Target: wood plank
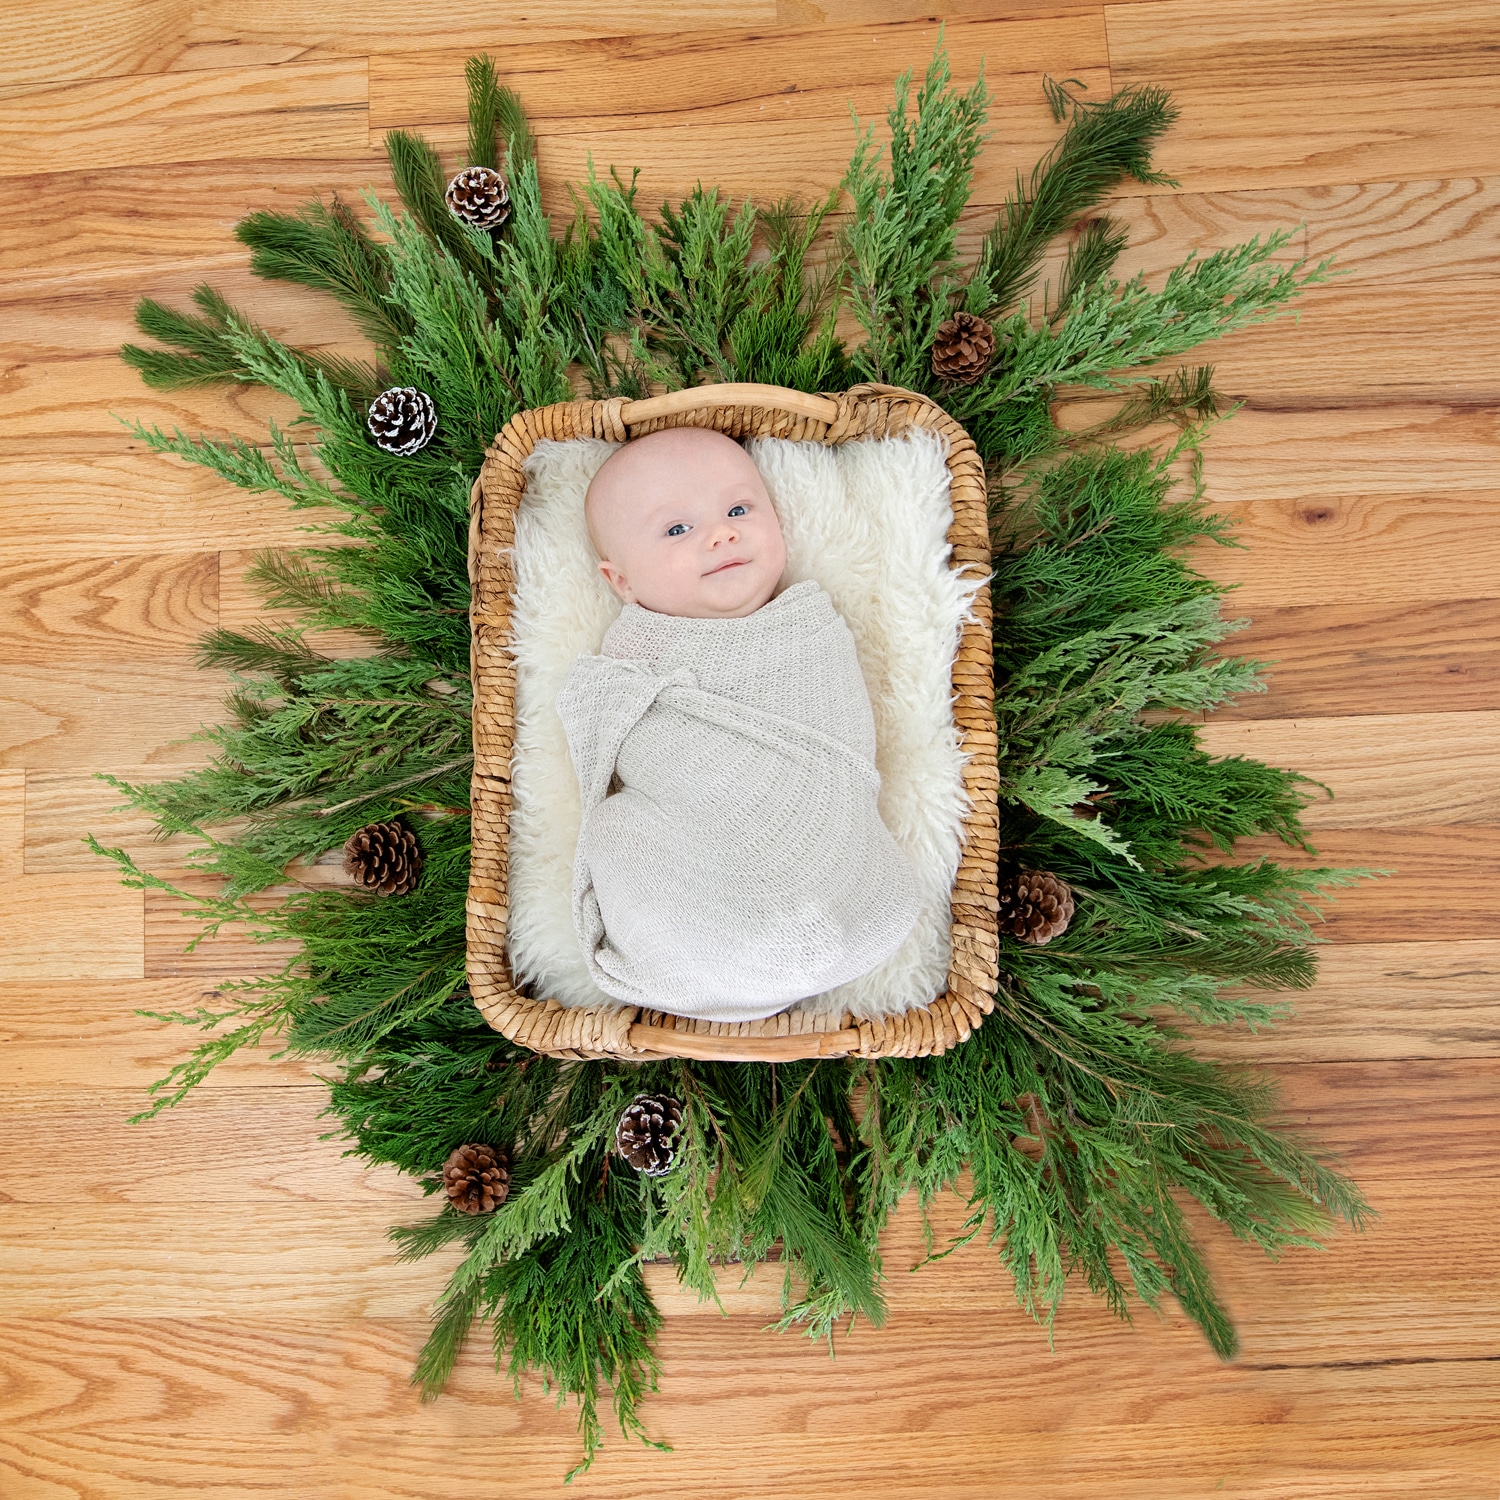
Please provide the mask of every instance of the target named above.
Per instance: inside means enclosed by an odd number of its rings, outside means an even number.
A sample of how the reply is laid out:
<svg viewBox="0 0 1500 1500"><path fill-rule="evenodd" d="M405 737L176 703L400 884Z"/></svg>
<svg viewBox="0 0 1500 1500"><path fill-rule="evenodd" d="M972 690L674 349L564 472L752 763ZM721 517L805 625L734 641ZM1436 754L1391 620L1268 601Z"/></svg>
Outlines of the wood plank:
<svg viewBox="0 0 1500 1500"><path fill-rule="evenodd" d="M0 244L0 275L23 279L18 295L35 285L66 294L83 274L112 289L120 308L130 307L158 278L174 274L191 283L204 279L230 287L245 274L248 252L231 237L234 223L259 208L289 212L310 199L343 190L357 206L359 189L368 183L389 199L394 191L382 147L355 149L341 158L259 157L243 154L203 163L174 163L170 170L170 191L164 191L160 167L124 164L111 170L109 194L85 193L88 170L32 171L25 177L0 177L0 209L8 228Z"/></svg>
<svg viewBox="0 0 1500 1500"><path fill-rule="evenodd" d="M218 555L211 552L142 555L60 561L51 557L0 565L0 661L37 666L67 662L77 664L164 658L185 666L200 638L218 624Z"/></svg>
<svg viewBox="0 0 1500 1500"><path fill-rule="evenodd" d="M1112 64L1126 74L1150 65L1151 81L1174 92L1190 87L1221 94L1243 87L1247 78L1311 80L1323 83L1393 83L1413 79L1482 78L1500 71L1493 9L1483 0L1425 0L1416 4L1395 0L1305 0L1305 4L1284 0L1226 0L1212 7L1195 0L1140 0L1136 3L1110 4L1107 12Z"/></svg>
<svg viewBox="0 0 1500 1500"><path fill-rule="evenodd" d="M106 870L89 873L27 876L0 882L0 930L6 937L0 952L0 979L129 979L143 976L144 944L142 892L124 889Z"/></svg>
<svg viewBox="0 0 1500 1500"><path fill-rule="evenodd" d="M1218 503L1355 496L1493 493L1500 464L1500 411L1487 403L1318 408L1311 400L1281 407L1252 399L1230 420L1214 430L1203 452L1207 491Z"/></svg>
<svg viewBox="0 0 1500 1500"><path fill-rule="evenodd" d="M190 1013L201 1007L223 1009L223 998L209 980L131 980L95 981L73 979L0 983L0 1088L119 1090L122 1114L137 1112L151 1104L145 1090L186 1056L203 1036L196 1030L151 1019L136 1012ZM246 1048L214 1069L199 1090L321 1088L316 1075L327 1067L309 1059L282 1058L270 1061L281 1045L273 1038L254 1048Z"/></svg>
<svg viewBox="0 0 1500 1500"><path fill-rule="evenodd" d="M1493 15L1486 0L1414 7L1392 3L1352 6L1333 0L1152 0L1107 6L1110 59L1115 86L1146 82L1171 88L1183 121L1164 141L1153 162L1189 191L1400 180L1491 173L1500 154L1500 125L1485 96L1483 80L1494 72ZM1329 109L1330 89L1337 90L1337 108Z"/></svg>
<svg viewBox="0 0 1500 1500"><path fill-rule="evenodd" d="M1314 934L1334 942L1414 942L1500 939L1500 827L1473 824L1406 828L1319 828L1313 840L1317 853L1313 856L1268 837L1240 841L1232 857L1238 863L1266 857L1291 867L1367 868L1394 872L1335 891L1324 901L1325 919Z"/></svg>
<svg viewBox="0 0 1500 1500"><path fill-rule="evenodd" d="M123 794L91 773L34 771L28 773L26 788L26 870L32 874L60 874L72 871L96 871L109 868L84 842L91 833L104 846L124 849L142 868L161 874L185 869L187 855L202 846L187 835L175 834L163 841L156 838L156 825L146 813L124 807ZM161 781L168 771L157 765L118 767L111 772L134 786Z"/></svg>
<svg viewBox="0 0 1500 1500"><path fill-rule="evenodd" d="M249 1203L207 1212L185 1205L110 1204L108 1240L89 1235L99 1216L98 1204L8 1204L0 1235L9 1317L203 1317L222 1312L227 1298L249 1296L261 1317L401 1316L427 1307L444 1286L457 1254L442 1254L416 1266L398 1264L385 1231L391 1223L425 1217L416 1204L403 1216L389 1202L361 1200L316 1205ZM1499 1264L1488 1227L1500 1205L1491 1152L1486 1177L1464 1186L1421 1179L1422 1159L1411 1156L1406 1180L1370 1183L1381 1217L1366 1233L1339 1236L1324 1250L1289 1253L1279 1264L1210 1234L1206 1248L1221 1290L1241 1332L1244 1360L1258 1366L1481 1357L1492 1354L1500 1323L1491 1288ZM892 1319L964 1312L975 1321L1022 1327L1039 1345L1044 1337L1016 1306L1010 1281L991 1248L975 1244L957 1252L937 1271L906 1275L898 1225L887 1259ZM666 1315L717 1326L719 1313L679 1286L673 1266L651 1266L648 1279ZM766 1318L779 1306L780 1274L769 1265L727 1299L736 1310ZM1110 1322L1108 1310L1079 1289L1066 1305L1057 1328L1060 1343ZM1412 1123L1416 1105L1387 1100L1402 1123ZM944 1198L938 1211L958 1223L961 1203ZM913 1225L908 1244L920 1254L920 1227ZM742 1280L737 1269L724 1278L736 1289Z"/></svg>
<svg viewBox="0 0 1500 1500"><path fill-rule="evenodd" d="M1241 1496L1409 1496L1414 1477L1439 1500L1473 1500L1495 1452L1488 1411L1500 1392L1492 1363L1274 1372L1219 1364L1194 1352L1185 1336L1150 1322L1046 1353L1034 1330L988 1330L949 1315L851 1335L834 1361L802 1338L768 1334L743 1317L716 1325L672 1323L664 1336L665 1377L644 1410L650 1432L675 1446L670 1459L608 1433L597 1466L574 1484L593 1497L636 1497L659 1486L664 1463L697 1495L733 1497L854 1493L892 1500L942 1493L977 1500L1012 1491L1059 1500L1099 1495L1098 1473L1110 1473L1110 1495L1197 1499L1218 1489ZM166 1321L8 1320L2 1331L17 1373L0 1443L0 1471L68 1493L157 1494L164 1475L202 1468L201 1494L242 1496L266 1472L296 1472L308 1493L337 1493L351 1500L434 1500L491 1492L502 1468L508 1494L548 1494L576 1458L575 1421L528 1382L523 1404L492 1371L486 1339L472 1340L443 1400L424 1408L406 1380L425 1329L417 1320L246 1320L244 1316ZM987 1395L996 1368L1024 1374L1024 1398L996 1401ZM934 1400L927 1361L934 1343L946 1350L942 1400Z"/></svg>
<svg viewBox="0 0 1500 1500"><path fill-rule="evenodd" d="M1493 286L1469 287L1460 296L1444 284L1407 289L1334 285L1312 288L1295 303L1293 316L1238 331L1186 358L1192 362L1212 361L1216 370L1216 384L1230 401L1248 397L1263 407L1312 398L1324 405L1357 405L1362 403L1436 401L1456 404L1500 401L1500 331L1500 282Z"/></svg>
<svg viewBox="0 0 1500 1500"><path fill-rule="evenodd" d="M1219 721L1216 717L1201 728L1201 744L1213 755L1240 755L1297 771L1331 787L1332 799L1319 792L1301 816L1309 830L1395 828L1449 824L1500 824L1500 712L1446 713L1423 713Z"/></svg>
<svg viewBox="0 0 1500 1500"><path fill-rule="evenodd" d="M1500 176L1467 177L1283 187L1206 193L1168 192L1118 198L1108 209L1129 228L1130 243L1121 268L1160 276L1195 249L1205 253L1243 242L1274 227L1306 226L1290 248L1314 262L1333 255L1341 273L1340 288L1380 287L1402 292L1435 283L1494 282L1500 262ZM1176 130L1192 133L1191 123Z"/></svg>
<svg viewBox="0 0 1500 1500"><path fill-rule="evenodd" d="M48 771L104 771L116 766L150 764L160 771L206 763L205 747L186 741L201 724L220 721L227 676L161 661L44 667L24 665L0 665L0 763Z"/></svg>
<svg viewBox="0 0 1500 1500"><path fill-rule="evenodd" d="M217 160L227 155L299 156L334 160L368 146L366 67L361 59L260 67L220 67L176 74L0 88L0 176L29 176L40 171L75 171L86 160L93 172L116 166Z"/></svg>
<svg viewBox="0 0 1500 1500"><path fill-rule="evenodd" d="M614 36L554 44L521 42L507 48L501 63L504 81L518 93L539 136L658 126L686 119L694 132L730 124L757 132L815 120L833 121L847 131L851 109L883 120L897 75L910 68L919 83L936 44L938 24L929 13L918 20L880 25L826 26L788 38L775 32L751 31ZM967 89L984 65L987 86L1000 98L1037 93L1039 74L1107 67L1104 17L1099 11L1004 19L955 17L944 25L944 38L954 82ZM372 130L461 123L467 119L462 53L402 49L370 58L370 122Z"/></svg>
<svg viewBox="0 0 1500 1500"><path fill-rule="evenodd" d="M1441 603L1328 605L1257 611L1250 627L1228 638L1221 649L1228 654L1271 663L1267 692L1249 695L1213 713L1214 724L1235 720L1367 714L1476 711L1500 709L1500 603L1489 599L1467 599ZM1225 613L1239 616L1240 597L1229 598Z"/></svg>
<svg viewBox="0 0 1500 1500"><path fill-rule="evenodd" d="M1337 943L1323 946L1317 952L1318 978L1308 992L1262 992L1267 1003L1291 1002L1292 1018L1270 1029L1188 1027L1194 1048L1203 1055L1257 1064L1312 1061L1500 1057L1500 940L1459 940L1445 942Z"/></svg>
<svg viewBox="0 0 1500 1500"><path fill-rule="evenodd" d="M414 42L410 13L395 5L366 5L353 12L307 0L270 0L251 9L221 0L155 0L144 6L125 0L96 0L86 15L63 13L36 0L12 0L0 36L6 50L6 75L18 84L273 64L339 57L360 59L372 51L404 49ZM619 29L674 32L724 26L770 25L777 21L775 0L741 0L712 12L682 0L642 0L625 7L599 0L572 0L538 9L515 0L440 0L423 11L419 42L469 52L495 47L497 37L558 38L589 37Z"/></svg>
<svg viewBox="0 0 1500 1500"><path fill-rule="evenodd" d="M110 453L93 457L14 457L0 467L0 565L32 563L40 551L59 561L176 553L216 552L224 547L249 548L307 543L307 516L293 512L280 497L251 494L226 483L205 469L178 459L151 454L133 439L123 439Z"/></svg>
<svg viewBox="0 0 1500 1500"><path fill-rule="evenodd" d="M20 770L0 771L0 879L20 876L24 870L25 772Z"/></svg>
<svg viewBox="0 0 1500 1500"><path fill-rule="evenodd" d="M30 1085L0 1093L0 1114L7 1122L0 1149L0 1200L10 1204L180 1205L238 1212L232 1205L378 1204L395 1219L420 1217L436 1206L413 1179L388 1166L371 1166L344 1154L348 1141L320 1139L336 1124L323 1116L327 1093L319 1087L224 1088L195 1094L153 1120L128 1125L127 1117L142 1106L135 1090L89 1088L55 1091ZM64 1141L86 1139L90 1141L90 1169L81 1178L36 1170Z"/></svg>
<svg viewBox="0 0 1500 1500"><path fill-rule="evenodd" d="M270 419L285 425L299 414L295 404L261 387L224 384L170 392L152 391L117 354L124 342L150 343L133 324L136 301L144 296L192 312L191 291L205 279L273 335L325 353L366 358L370 352L349 318L332 298L301 287L254 278L243 259L233 265L168 269L127 281L116 277L20 278L0 295L0 315L8 329L7 351L12 359L0 397L0 451L33 456L42 440L50 453L119 452L127 440L122 417L162 428L263 434ZM233 244L221 223L212 225L225 251Z"/></svg>
<svg viewBox="0 0 1500 1500"><path fill-rule="evenodd" d="M1479 602L1500 596L1500 490L1446 492L1446 471L1428 493L1356 493L1330 482L1313 492L1278 498L1248 498L1215 506L1231 518L1240 549L1205 543L1192 551L1193 565L1219 581L1236 586L1224 605L1229 616L1247 613L1274 633L1277 609L1315 607L1330 611L1405 599L1417 613L1429 602L1462 600L1480 622L1486 617Z"/></svg>

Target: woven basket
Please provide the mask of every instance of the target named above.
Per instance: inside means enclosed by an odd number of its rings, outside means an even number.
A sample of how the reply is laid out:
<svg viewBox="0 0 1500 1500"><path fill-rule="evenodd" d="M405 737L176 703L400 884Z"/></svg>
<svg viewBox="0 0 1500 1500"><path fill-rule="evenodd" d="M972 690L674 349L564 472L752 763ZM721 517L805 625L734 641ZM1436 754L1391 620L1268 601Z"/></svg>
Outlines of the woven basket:
<svg viewBox="0 0 1500 1500"><path fill-rule="evenodd" d="M990 560L984 468L971 439L951 417L922 395L883 385L862 385L837 395L814 395L762 384L701 386L648 400L578 401L522 412L510 421L492 444L472 493L469 561L474 692L473 853L467 904L467 963L471 992L489 1024L513 1040L543 1054L573 1059L686 1057L728 1061L777 1061L826 1056L934 1055L966 1039L992 1007L997 975L997 738L993 714L991 616L987 589L976 592L972 619L964 625L953 668L954 716L968 760L963 775L970 802L951 904L952 958L945 992L923 1006L879 1021L797 1011L746 1024L693 1020L627 1006L568 1008L551 998L532 999L515 989L506 957L507 867L516 668L509 647L515 514L525 486L524 463L537 440L590 437L619 442L673 425L713 428L738 439L766 436L830 444L892 436L914 427L938 431L948 437L953 519L948 535L953 566L977 578L987 574Z"/></svg>

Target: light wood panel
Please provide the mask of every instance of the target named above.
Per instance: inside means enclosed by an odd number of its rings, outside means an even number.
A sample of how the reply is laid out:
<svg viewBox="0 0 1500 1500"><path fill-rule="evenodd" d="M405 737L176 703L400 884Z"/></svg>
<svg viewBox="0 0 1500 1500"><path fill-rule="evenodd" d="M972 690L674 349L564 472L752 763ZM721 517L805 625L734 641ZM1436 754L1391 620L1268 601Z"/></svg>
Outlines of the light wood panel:
<svg viewBox="0 0 1500 1500"><path fill-rule="evenodd" d="M1333 942L1420 942L1444 940L1492 939L1500 936L1500 828L1492 824L1421 827L1318 828L1311 837L1317 854L1309 854L1268 837L1240 841L1232 858L1238 863L1264 857L1295 867L1326 867L1386 871L1384 876L1339 889L1324 901L1325 919L1317 934Z"/></svg>
<svg viewBox="0 0 1500 1500"><path fill-rule="evenodd" d="M18 85L0 89L0 175L21 176L40 171L70 171L86 161L90 172L119 165L214 160L233 154L335 158L368 145L366 71L362 60L286 64L279 67L238 67L85 82Z"/></svg>
<svg viewBox="0 0 1500 1500"><path fill-rule="evenodd" d="M38 0L12 0L0 30L6 50L6 76L16 82L146 75L294 62L319 57L363 58L371 52L408 49L415 43L469 51L498 48L518 37L590 37L622 30L676 33L722 26L771 25L778 19L775 0L740 0L709 13L685 0L650 0L624 7L602 0L567 0L540 8L509 0L443 0L425 7L417 24L409 7L388 0L351 7L314 0L268 0L251 8L220 0L96 0L87 8L68 13Z"/></svg>
<svg viewBox="0 0 1500 1500"><path fill-rule="evenodd" d="M1109 1495L1195 1499L1205 1493L1400 1496L1418 1479L1437 1496L1470 1500L1495 1451L1484 1414L1498 1394L1492 1365L1403 1365L1350 1371L1225 1369L1192 1349L1187 1331L1145 1323L1135 1334L1093 1329L1048 1353L1036 1329L994 1332L951 1316L899 1322L875 1336L862 1330L844 1344L837 1363L796 1334L772 1339L747 1318L672 1323L662 1339L670 1373L648 1424L676 1450L668 1457L626 1445L612 1432L598 1465L569 1488L593 1497L633 1497L660 1488L663 1465L692 1474L694 1495L779 1497L844 1489L889 1500L936 1493L989 1498L1004 1488L1053 1500L1099 1495L1099 1473L1109 1473ZM520 1405L488 1369L482 1341L464 1353L452 1392L433 1407L414 1409L404 1378L425 1330L416 1320L369 1320L351 1329L313 1320L28 1321L4 1325L28 1403L0 1440L0 1461L14 1475L72 1484L107 1483L112 1494L154 1494L161 1475L202 1466L201 1494L241 1494L260 1475L294 1472L311 1493L326 1481L353 1500L551 1493L570 1461L573 1413L555 1412L533 1384ZM1146 1400L1135 1393L1122 1338L1149 1348L1162 1375ZM926 1374L933 1344L946 1349L948 1377L936 1387ZM721 1378L727 1363L740 1375L730 1393Z"/></svg>
<svg viewBox="0 0 1500 1500"><path fill-rule="evenodd" d="M33 563L39 552L60 560L217 551L221 547L249 548L307 543L306 518L289 511L282 500L225 486L206 470L176 458L151 454L141 443L122 439L105 456L8 458L0 468L0 565Z"/></svg>
<svg viewBox="0 0 1500 1500"><path fill-rule="evenodd" d="M193 1013L200 1007L222 1009L226 1003L214 979L92 980L71 976L58 979L0 979L0 1088L113 1090L119 1117L142 1111L152 1102L145 1091L204 1038L202 1032L149 1018L136 1012ZM281 1044L273 1038L220 1064L200 1087L200 1092L227 1089L271 1091L317 1084L317 1075L327 1069L309 1059L272 1058ZM259 1093L241 1093L253 1126Z"/></svg>
<svg viewBox="0 0 1500 1500"><path fill-rule="evenodd" d="M42 559L0 565L0 654L13 664L45 666L62 662L85 663L151 658L188 659L201 636L218 624L218 557L210 552L69 560Z"/></svg>
<svg viewBox="0 0 1500 1500"><path fill-rule="evenodd" d="M1254 497L1218 507L1231 517L1238 549L1207 543L1193 550L1193 565L1235 589L1224 606L1231 617L1249 616L1274 634L1281 608L1318 609L1334 622L1359 618L1349 606L1389 606L1403 600L1413 621L1429 619L1424 604L1461 600L1483 637L1488 613L1483 603L1500 595L1500 490L1448 491L1446 467L1439 466L1430 492L1357 493L1332 481L1316 489L1272 499ZM1256 636L1232 636L1228 649ZM1399 629L1406 636L1411 626L1404 620Z"/></svg>
<svg viewBox="0 0 1500 1500"><path fill-rule="evenodd" d="M61 876L34 875L0 881L0 933L4 934L4 975L11 980L66 978L97 979L129 979L143 976L144 936L142 892L124 889L107 869L102 867Z"/></svg>
<svg viewBox="0 0 1500 1500"><path fill-rule="evenodd" d="M1189 1027L1195 1045L1202 1054L1249 1063L1275 1063L1337 1058L1355 1060L1494 1057L1500 1054L1500 941L1459 939L1445 942L1335 943L1319 948L1317 982L1310 991L1268 992L1261 996L1269 1004L1290 1004L1292 1018L1270 1029Z"/></svg>
<svg viewBox="0 0 1500 1500"><path fill-rule="evenodd" d="M1240 755L1300 772L1331 787L1331 799L1320 792L1303 813L1303 824L1316 835L1324 829L1387 828L1449 824L1500 824L1500 712L1452 713L1429 712L1414 714L1368 714L1352 718L1322 717L1228 721L1212 720L1201 729L1201 744L1213 755Z"/></svg>
<svg viewBox="0 0 1500 1500"><path fill-rule="evenodd" d="M1491 172L1500 153L1500 127L1484 96L1485 81L1494 71L1493 12L1486 0L1412 6L1395 3L1353 6L1337 0L1151 0L1105 7L1114 84L1147 83L1170 87L1185 124L1163 143L1156 163L1189 191L1378 181Z"/></svg>
<svg viewBox="0 0 1500 1500"><path fill-rule="evenodd" d="M1257 611L1250 627L1228 638L1222 649L1231 654L1270 663L1267 692L1247 695L1236 704L1215 712L1215 720L1285 718L1295 716L1331 717L1364 713L1490 710L1500 707L1500 605L1483 598L1426 603L1386 603L1370 605L1318 605ZM1231 596L1227 606L1230 617L1243 617L1239 596Z"/></svg>
<svg viewBox="0 0 1500 1500"><path fill-rule="evenodd" d="M227 679L222 673L195 670L186 660L175 663L145 662L46 667L20 665L0 666L0 764L19 764L36 770L92 770L147 763L162 769L201 764L208 758L204 746L186 742L201 724L218 721Z"/></svg>

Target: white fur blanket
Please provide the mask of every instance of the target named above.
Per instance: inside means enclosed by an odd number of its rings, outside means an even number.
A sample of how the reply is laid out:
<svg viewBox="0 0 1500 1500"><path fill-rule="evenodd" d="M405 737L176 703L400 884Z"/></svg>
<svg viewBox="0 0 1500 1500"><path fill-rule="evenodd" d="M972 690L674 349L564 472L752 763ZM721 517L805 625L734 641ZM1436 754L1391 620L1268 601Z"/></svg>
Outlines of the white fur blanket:
<svg viewBox="0 0 1500 1500"><path fill-rule="evenodd" d="M837 445L758 438L747 445L777 508L788 550L787 583L817 579L852 632L874 716L880 816L916 872L922 913L899 949L874 971L797 1008L874 1017L902 1012L943 992L950 958L950 897L967 805L961 774L963 759L951 713L951 671L959 630L976 586L950 570L946 534L951 517L944 439L918 430L904 437ZM596 653L622 607L599 574L585 526L582 504L589 481L616 445L593 439L537 442L526 463L527 487L516 520L513 652L518 670L512 771L514 800L510 829L508 951L513 973L534 995L580 1006L618 1004L594 984L575 930L572 905L573 861L582 819L579 787L555 701L579 653Z"/></svg>
<svg viewBox="0 0 1500 1500"><path fill-rule="evenodd" d="M919 915L919 899L912 868L879 817L874 723L852 636L822 588L810 580L794 585L748 616L728 619L675 617L627 604L596 655L580 655L557 701L583 796L582 825L574 866L574 922L595 985L620 1001L697 1019L731 1023L757 1020L865 974L896 951Z"/></svg>

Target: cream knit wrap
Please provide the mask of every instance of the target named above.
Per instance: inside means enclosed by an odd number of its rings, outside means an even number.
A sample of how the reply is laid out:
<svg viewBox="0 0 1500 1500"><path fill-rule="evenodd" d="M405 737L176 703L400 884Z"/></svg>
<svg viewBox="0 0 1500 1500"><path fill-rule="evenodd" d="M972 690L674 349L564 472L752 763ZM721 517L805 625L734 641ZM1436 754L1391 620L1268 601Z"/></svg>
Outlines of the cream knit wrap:
<svg viewBox="0 0 1500 1500"><path fill-rule="evenodd" d="M729 1022L756 1020L866 973L894 954L918 918L920 899L911 866L878 815L874 720L851 633L821 586L811 579L792 586L750 616L730 619L677 618L628 604L604 638L599 656L579 656L556 702L580 784L583 816L574 866L573 917L592 978L602 991L622 1001L687 1017Z"/></svg>

